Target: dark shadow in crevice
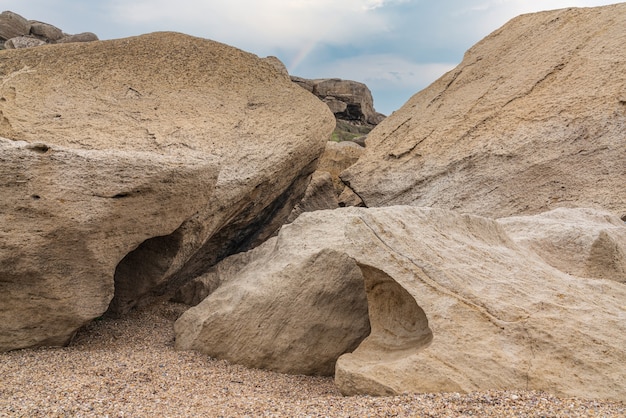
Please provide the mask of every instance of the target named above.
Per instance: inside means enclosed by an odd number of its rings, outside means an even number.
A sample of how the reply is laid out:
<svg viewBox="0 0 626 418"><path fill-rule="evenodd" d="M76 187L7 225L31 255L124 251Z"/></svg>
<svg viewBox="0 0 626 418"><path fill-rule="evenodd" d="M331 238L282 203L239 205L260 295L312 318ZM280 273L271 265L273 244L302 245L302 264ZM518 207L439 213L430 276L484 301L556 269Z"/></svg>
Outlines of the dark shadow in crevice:
<svg viewBox="0 0 626 418"><path fill-rule="evenodd" d="M123 315L133 308L142 297L148 294L151 290L162 282L180 248L182 241L182 233L180 227L171 234L148 239L124 257L117 266L114 277L115 294L105 315L115 317Z"/></svg>

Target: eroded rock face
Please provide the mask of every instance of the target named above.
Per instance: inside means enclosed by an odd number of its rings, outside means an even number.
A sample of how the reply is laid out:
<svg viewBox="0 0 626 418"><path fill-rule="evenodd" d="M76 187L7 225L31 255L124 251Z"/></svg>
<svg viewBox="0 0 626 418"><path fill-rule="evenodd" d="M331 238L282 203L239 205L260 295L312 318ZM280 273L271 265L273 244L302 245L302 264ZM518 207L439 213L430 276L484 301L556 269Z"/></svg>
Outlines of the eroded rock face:
<svg viewBox="0 0 626 418"><path fill-rule="evenodd" d="M538 213L552 208L581 206L607 209L620 216L626 215L626 169L626 141L623 136L626 119L626 72L623 65L626 59L623 41L626 36L626 4L622 3L605 7L561 10L524 15L514 19L471 48L459 66L413 97L399 110L387 118L369 134L365 155L341 176L363 200L368 207L404 204L445 208L494 217Z"/></svg>
<svg viewBox="0 0 626 418"><path fill-rule="evenodd" d="M29 21L20 15L10 11L3 11L0 15L0 43L3 43L7 40L16 37L28 35L30 31L30 25Z"/></svg>
<svg viewBox="0 0 626 418"><path fill-rule="evenodd" d="M28 48L57 43L84 42L97 41L98 37L94 33L88 32L73 35L64 33L62 30L50 24L33 20L29 21L20 15L10 11L5 11L0 14L0 49L15 49Z"/></svg>
<svg viewBox="0 0 626 418"><path fill-rule="evenodd" d="M0 232L0 351L40 345L62 345L68 342L78 328L106 311L114 293L114 272L119 261L148 238L159 236L173 248L178 244L180 225L200 210L213 196L220 167L216 159L200 155L179 157L139 151L89 150L0 138ZM172 261L161 253L160 263ZM145 265L151 265L153 260L145 259Z"/></svg>
<svg viewBox="0 0 626 418"><path fill-rule="evenodd" d="M326 103L338 119L352 122L358 125L368 125L372 127L381 122L386 117L374 110L373 99L369 89L365 84L350 80L344 80L335 78L331 79L305 79L300 77L292 76L292 80L299 85L317 96Z"/></svg>
<svg viewBox="0 0 626 418"><path fill-rule="evenodd" d="M91 43L53 45L43 48L4 51L0 69L0 135L3 149L0 178L9 179L0 190L2 250L0 254L0 332L3 350L39 344L63 344L77 327L108 309L112 314L123 314L156 287L162 293L208 270L216 261L232 253L252 248L275 232L301 198L335 122L327 107L258 57L213 41L172 33L157 33L133 38ZM66 310L65 320L58 320L62 306L74 306ZM46 295L52 286L58 293Z"/></svg>
<svg viewBox="0 0 626 418"><path fill-rule="evenodd" d="M499 222L515 241L539 255L550 265L560 270L579 277L593 277L611 280L626 284L626 230L624 222L608 213L586 209L558 209L530 217L512 217L500 219Z"/></svg>
<svg viewBox="0 0 626 418"><path fill-rule="evenodd" d="M359 279L367 294L367 313L371 332L351 354L348 349L336 362L335 380L343 394L398 394L404 392L470 391L494 389L518 389L545 390L559 395L624 399L623 385L626 369L614 366L626 362L626 286L614 280L573 276L557 269L523 243L515 242L524 224L527 232L541 227L549 219L578 219L577 228L583 237L603 224L605 229L625 228L611 213L586 210L583 218L577 210L566 216L561 212L515 222L519 232L509 236L501 221L439 209L404 206L368 209L353 208L305 213L281 230L278 236L246 254L246 262L222 277L223 284L176 322L177 348L201 350L207 354L252 366L294 373L310 372L300 367L313 357L330 365L339 350L322 354L316 345L320 335L312 331L305 340L301 330L317 330L329 321L321 312L332 311L334 320L352 312L341 331L356 343L364 336L363 319L353 313L362 301L345 313L346 297L356 291ZM353 290L326 292L348 282ZM614 238L624 245L623 233Z"/></svg>
<svg viewBox="0 0 626 418"><path fill-rule="evenodd" d="M177 349L197 349L215 357L229 360L249 366L296 374L332 375L336 359L347 351L352 351L369 333L366 296L361 272L356 263L344 254L329 250L312 254L304 259L298 259L292 266L289 259L283 258L269 269L265 269L266 258L247 260L228 276L221 278L224 283L199 304L185 312L175 324ZM274 237L268 246L259 252L265 252L276 243Z"/></svg>

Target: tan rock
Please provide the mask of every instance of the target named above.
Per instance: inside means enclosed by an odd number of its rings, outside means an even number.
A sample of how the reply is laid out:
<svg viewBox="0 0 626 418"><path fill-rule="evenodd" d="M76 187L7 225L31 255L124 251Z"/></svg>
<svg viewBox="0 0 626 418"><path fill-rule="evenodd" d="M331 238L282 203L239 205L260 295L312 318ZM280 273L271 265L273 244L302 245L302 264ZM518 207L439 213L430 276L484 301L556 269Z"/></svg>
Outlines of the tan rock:
<svg viewBox="0 0 626 418"><path fill-rule="evenodd" d="M554 267L569 274L582 277L593 277L611 280L626 284L626 230L624 222L610 214L588 209L558 209L530 217L512 217L500 219L499 222L515 241L542 257L545 262Z"/></svg>
<svg viewBox="0 0 626 418"><path fill-rule="evenodd" d="M560 10L524 15L514 19L468 50L461 64L409 100L402 108L386 119L369 134L365 155L341 176L369 207L405 204L453 209L494 217L537 213L558 207L592 207L609 210L620 216L626 215L626 142L624 138L624 123L626 116L626 72L622 63L626 62L626 49L622 46L626 33L626 3L601 7Z"/></svg>
<svg viewBox="0 0 626 418"><path fill-rule="evenodd" d="M24 36L28 35L30 31L30 22L19 14L9 11L3 11L0 15L0 41L4 42L5 41L15 37Z"/></svg>
<svg viewBox="0 0 626 418"><path fill-rule="evenodd" d="M340 142L328 141L325 148L324 152L321 156L317 170L327 172L331 174L337 197L341 194L345 186L339 177L340 173L355 163L364 152L364 148L353 142L348 141Z"/></svg>
<svg viewBox="0 0 626 418"><path fill-rule="evenodd" d="M295 206L286 222L291 222L297 218L301 213L312 211L338 208L339 204L333 183L333 179L330 173L323 171L316 171L313 174L310 182L301 201Z"/></svg>
<svg viewBox="0 0 626 418"><path fill-rule="evenodd" d="M335 122L329 108L254 55L212 41L173 33L159 33L111 41L51 45L44 48L3 51L0 67L0 135L7 152L2 154L0 178L13 180L1 183L0 211L7 221L1 222L0 284L12 290L0 292L0 332L3 350L44 343L63 343L78 325L103 313L112 296L109 312L122 314L150 292L163 293L208 270L216 261L232 253L251 248L273 234L301 198ZM45 297L49 286L67 292L67 321L57 327L55 296ZM87 292L80 288L96 286L103 293ZM84 161L90 155L97 155L96 162ZM118 237L128 227L129 237ZM20 305L9 300L29 301Z"/></svg>
<svg viewBox="0 0 626 418"><path fill-rule="evenodd" d="M54 42L64 37L65 36L62 30L53 25L47 23L35 21L30 21L30 33L45 40L49 42Z"/></svg>
<svg viewBox="0 0 626 418"><path fill-rule="evenodd" d="M226 359L252 367L299 374L330 375L334 371L336 359L344 352L353 350L370 331L367 315L367 302L361 273L355 262L345 255L332 251L322 251L291 265L290 260L284 258L267 269L267 259L263 258L241 265L236 278L232 277L199 304L185 312L175 323L177 349L196 349L218 358ZM277 243L273 237L259 252L263 253Z"/></svg>
<svg viewBox="0 0 626 418"><path fill-rule="evenodd" d="M362 320L352 310L342 310L351 291L335 292L335 285L361 280L366 290L371 334L351 353L346 353L337 359L335 381L343 393L389 394L442 391L465 392L494 389L542 390L566 396L626 400L623 389L626 369L617 366L626 362L626 286L616 281L572 276L549 265L537 254L510 238L500 221L438 209L406 207L352 208L304 213L296 221L282 228L278 236L248 253L249 260L204 301L184 314L176 323L177 349L197 349L210 355L255 367L263 367L290 373L303 373L312 358L329 365L339 350L320 354L317 329L332 325L344 315L351 315L341 331L346 335L360 336ZM605 228L619 227L617 217L585 210L586 216L577 223L584 237L586 229L597 230L604 217ZM546 223L543 217L527 219L528 229L535 229ZM560 219L576 218L578 211ZM322 312L334 313L326 318Z"/></svg>
<svg viewBox="0 0 626 418"><path fill-rule="evenodd" d="M68 35L64 36L56 41L56 43L65 43L86 42L90 42L99 40L96 34L89 32L85 32L83 33Z"/></svg>
<svg viewBox="0 0 626 418"><path fill-rule="evenodd" d="M169 245L175 245L179 226L198 211L212 198L219 171L218 160L202 155L179 157L139 151L89 150L11 140L0 137L0 230L0 351L39 345L62 345L68 342L77 329L106 311L114 293L114 275L118 261L148 238L159 236ZM168 262L168 254L156 253L146 255L142 268L155 268Z"/></svg>

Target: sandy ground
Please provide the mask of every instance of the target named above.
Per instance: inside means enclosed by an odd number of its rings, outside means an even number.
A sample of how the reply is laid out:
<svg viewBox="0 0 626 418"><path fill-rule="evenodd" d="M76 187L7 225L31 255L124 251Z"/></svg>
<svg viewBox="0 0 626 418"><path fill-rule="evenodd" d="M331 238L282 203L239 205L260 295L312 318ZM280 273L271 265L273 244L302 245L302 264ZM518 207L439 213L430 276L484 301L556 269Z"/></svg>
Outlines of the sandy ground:
<svg viewBox="0 0 626 418"><path fill-rule="evenodd" d="M332 378L284 375L266 371L249 369L211 358L199 353L174 351L172 323L181 312L181 306L168 303L159 303L132 313L123 319L102 319L93 322L79 332L73 342L67 348L42 348L0 353L0 417L268 417L457 417L466 416L501 417L626 417L626 405L622 403L558 398L542 392L496 391L465 394L408 394L394 397L342 396L334 385Z"/></svg>

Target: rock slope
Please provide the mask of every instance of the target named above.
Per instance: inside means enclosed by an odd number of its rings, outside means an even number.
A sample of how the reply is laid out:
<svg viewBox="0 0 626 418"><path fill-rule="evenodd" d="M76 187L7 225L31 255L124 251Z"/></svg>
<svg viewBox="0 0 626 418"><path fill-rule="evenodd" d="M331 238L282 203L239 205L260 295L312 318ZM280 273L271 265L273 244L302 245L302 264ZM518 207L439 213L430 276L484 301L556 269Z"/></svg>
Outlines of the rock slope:
<svg viewBox="0 0 626 418"><path fill-rule="evenodd" d="M567 219L579 218L570 245L586 249L588 240L575 238L597 234L598 229L620 230L612 234L613 244L624 249L626 227L611 213L591 210L554 213L539 217L501 221L439 209L402 206L381 208L352 208L304 213L296 221L282 228L278 236L249 252L226 259L212 277L214 290L206 299L183 314L175 324L177 349L192 349L249 366L294 373L325 373L328 368L313 368L310 364L329 365L336 361L335 380L342 393L386 395L407 392L468 392L496 389L542 390L561 395L624 400L625 369L621 366L626 360L626 276L623 271L610 278L580 277L559 270L544 260L551 247L559 244L559 238L519 242L515 239L550 223L555 226ZM506 228L514 225L517 232L509 236ZM366 298L359 296L365 288Z"/></svg>
<svg viewBox="0 0 626 418"><path fill-rule="evenodd" d="M404 204L445 208L494 217L537 213L557 207L593 207L610 210L619 216L626 216L626 141L625 137L626 111L626 4L622 3L603 7L549 11L517 17L468 50L461 64L409 100L402 108L386 119L369 134L365 155L341 176L363 200L368 207Z"/></svg>
<svg viewBox="0 0 626 418"><path fill-rule="evenodd" d="M162 292L201 273L226 255L253 247L275 232L299 201L334 126L334 117L324 104L258 57L216 42L174 33L156 33L128 39L0 51L0 178L5 179L0 186L0 350L67 342L77 328L106 311L121 315L152 291Z"/></svg>

